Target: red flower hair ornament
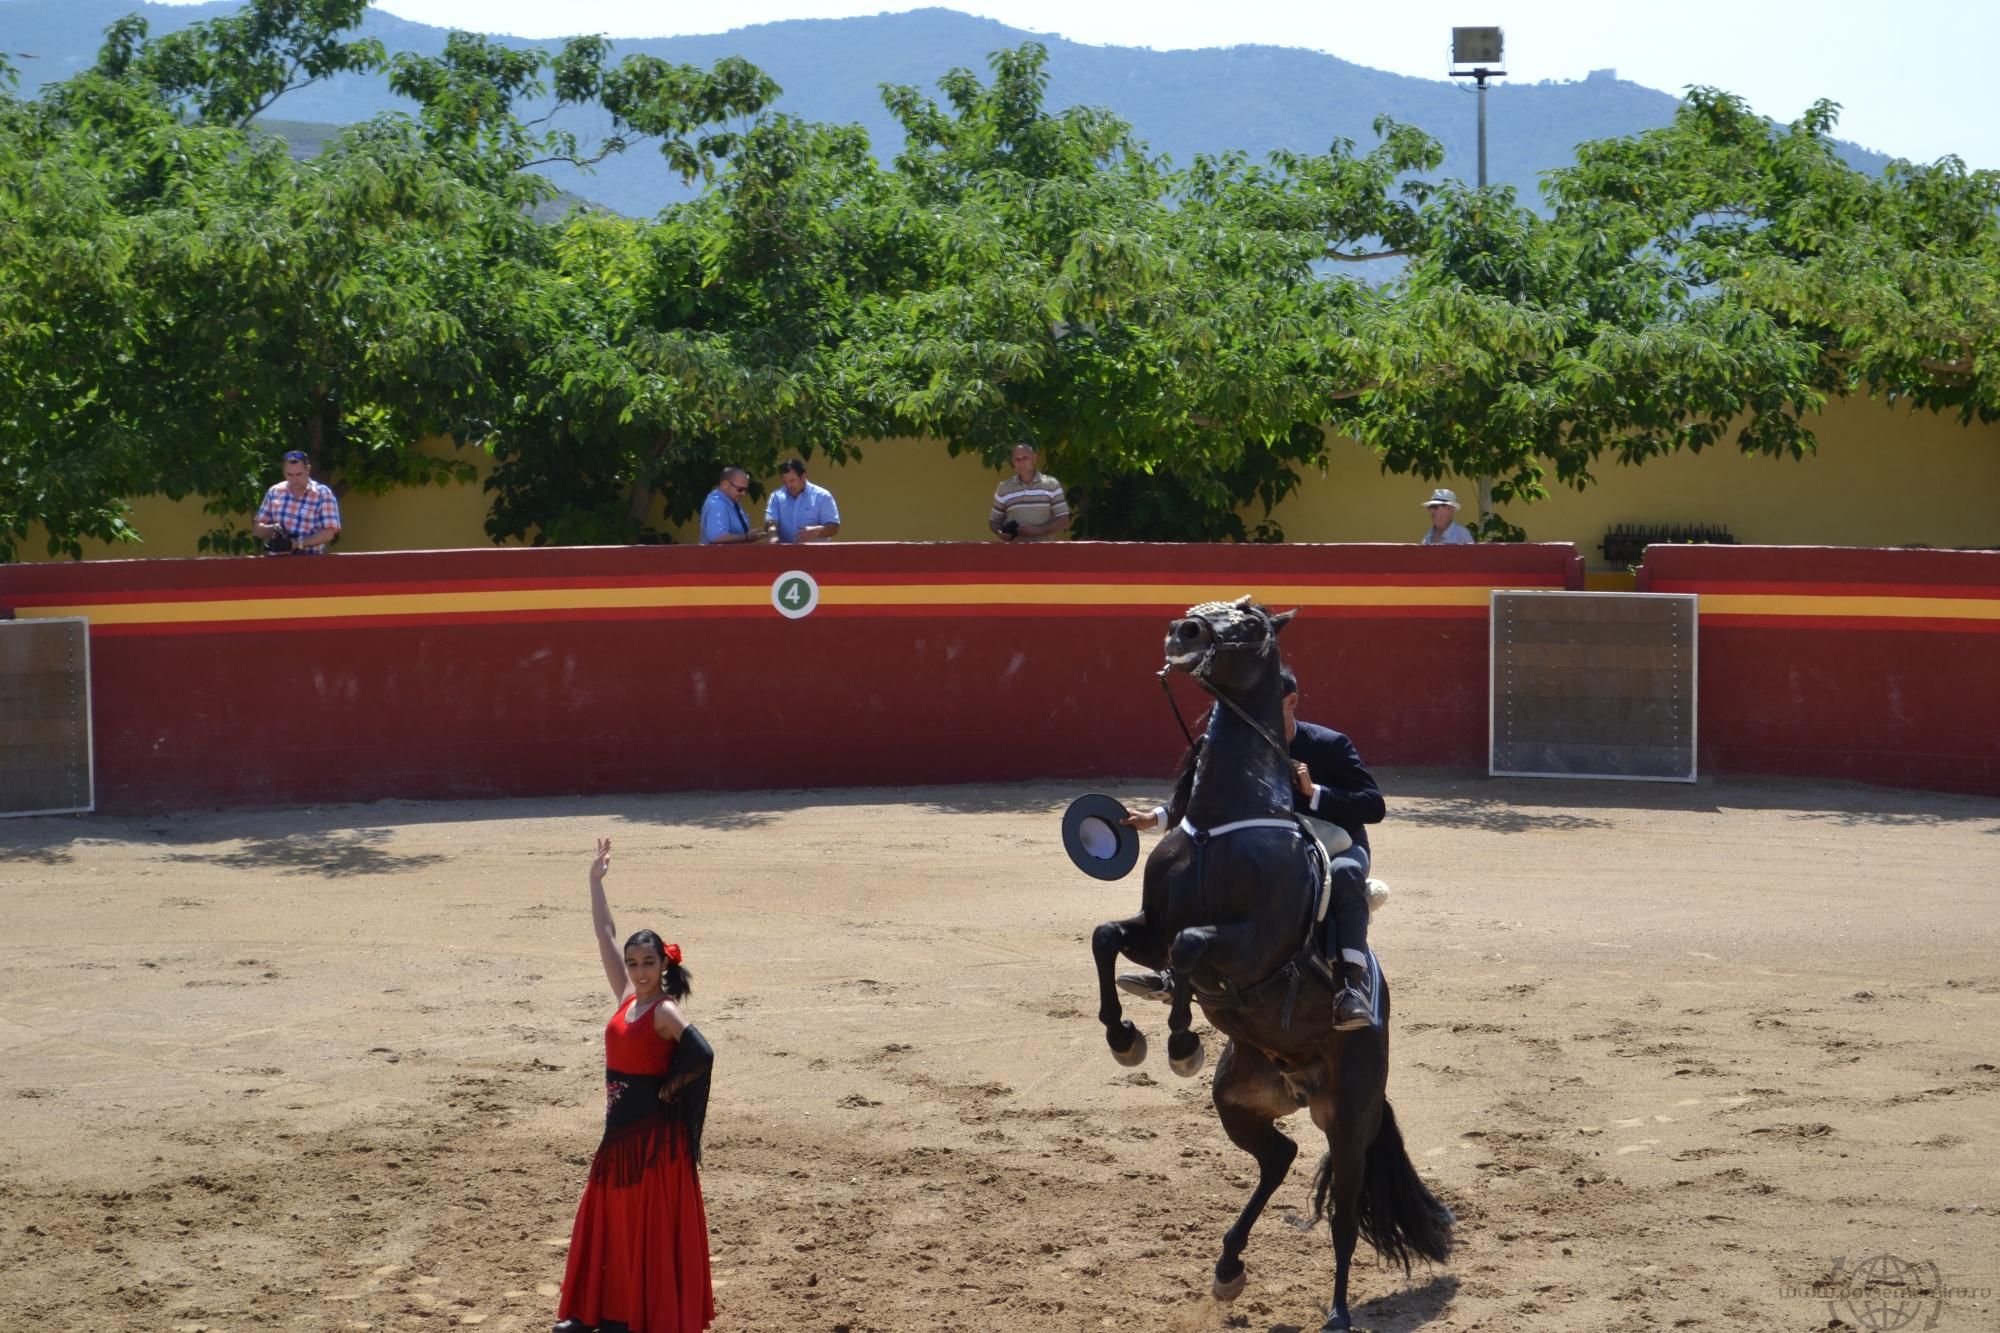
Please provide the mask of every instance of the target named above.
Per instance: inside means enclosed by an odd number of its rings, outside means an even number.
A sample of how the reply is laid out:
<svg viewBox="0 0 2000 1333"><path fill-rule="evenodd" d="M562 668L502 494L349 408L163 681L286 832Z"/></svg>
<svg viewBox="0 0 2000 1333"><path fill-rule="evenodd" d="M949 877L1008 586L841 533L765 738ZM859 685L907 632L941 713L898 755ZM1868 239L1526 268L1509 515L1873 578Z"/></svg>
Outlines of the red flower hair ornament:
<svg viewBox="0 0 2000 1333"><path fill-rule="evenodd" d="M678 943L669 942L664 945L664 960L669 964L677 966L682 963L682 952Z"/></svg>

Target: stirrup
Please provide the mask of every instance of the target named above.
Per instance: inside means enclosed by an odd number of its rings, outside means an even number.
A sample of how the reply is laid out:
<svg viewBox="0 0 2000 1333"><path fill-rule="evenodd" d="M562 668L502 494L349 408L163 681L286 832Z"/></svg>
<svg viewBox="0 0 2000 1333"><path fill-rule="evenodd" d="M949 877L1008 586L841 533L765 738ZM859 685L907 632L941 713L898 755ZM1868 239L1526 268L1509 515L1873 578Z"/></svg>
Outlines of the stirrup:
<svg viewBox="0 0 2000 1333"><path fill-rule="evenodd" d="M1322 954L1315 950L1309 955L1308 966L1316 977L1327 986L1336 999L1347 986L1338 966L1331 962Z"/></svg>
<svg viewBox="0 0 2000 1333"><path fill-rule="evenodd" d="M1171 1003L1172 980L1170 971L1160 970L1135 973L1123 973L1116 976L1115 983L1119 989L1135 997Z"/></svg>

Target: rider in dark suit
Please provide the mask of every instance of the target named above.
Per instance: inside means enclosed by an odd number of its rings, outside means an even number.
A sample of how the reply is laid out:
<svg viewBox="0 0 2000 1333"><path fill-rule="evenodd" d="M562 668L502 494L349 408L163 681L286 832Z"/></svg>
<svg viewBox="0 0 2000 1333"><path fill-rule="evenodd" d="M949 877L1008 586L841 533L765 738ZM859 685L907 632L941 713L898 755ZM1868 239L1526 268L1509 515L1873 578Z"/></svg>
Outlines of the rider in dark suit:
<svg viewBox="0 0 2000 1333"><path fill-rule="evenodd" d="M1294 771L1294 809L1298 814L1340 827L1352 841L1352 847L1331 854L1330 895L1323 945L1326 958L1340 987L1336 999L1335 1028L1341 1030L1364 1028L1373 1022L1366 961L1369 912L1366 891L1371 855L1365 826L1384 819L1384 800L1352 741L1343 733L1295 718L1299 695L1296 677L1288 666L1280 669L1286 740ZM1125 976L1138 993L1163 994L1166 980L1159 974L1140 973ZM1134 812L1123 822L1138 829L1162 827L1167 815L1164 806L1150 813Z"/></svg>
<svg viewBox="0 0 2000 1333"><path fill-rule="evenodd" d="M1281 669L1285 729L1295 775L1294 811L1340 827L1352 840L1352 847L1333 854L1330 868L1331 898L1325 926L1325 953L1343 984L1336 1001L1336 1029L1367 1027L1372 1021L1366 963L1368 912L1366 888L1371 856L1365 825L1381 822L1385 814L1384 800L1350 738L1335 730L1295 718L1299 696L1296 678L1288 667Z"/></svg>

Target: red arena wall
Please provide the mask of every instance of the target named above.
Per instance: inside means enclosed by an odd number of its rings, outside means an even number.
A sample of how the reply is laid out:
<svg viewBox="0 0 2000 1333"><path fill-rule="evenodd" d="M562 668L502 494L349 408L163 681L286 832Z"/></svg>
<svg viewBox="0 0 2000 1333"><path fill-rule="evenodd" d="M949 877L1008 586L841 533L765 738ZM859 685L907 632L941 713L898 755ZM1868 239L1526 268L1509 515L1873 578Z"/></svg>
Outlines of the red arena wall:
<svg viewBox="0 0 2000 1333"><path fill-rule="evenodd" d="M1698 744L1704 772L1847 778L1871 783L2000 795L2000 552L1658 545L1648 548L1637 586L1643 591L1699 594Z"/></svg>
<svg viewBox="0 0 2000 1333"><path fill-rule="evenodd" d="M1248 594L1301 612L1283 640L1314 714L1353 732L1371 764L1484 766L1487 722L1487 608L1493 588L1581 588L1583 565L1570 545L1194 546L1074 542L1042 544L836 544L810 547L507 549L255 559L147 560L0 567L0 616L90 616L98 808L127 812L215 805L699 789L992 782L1030 778L1167 775L1183 744L1155 682L1167 620L1194 602ZM796 567L818 580L820 604L801 620L782 617L772 603L773 580ZM1192 725L1206 700L1178 682L1176 699Z"/></svg>

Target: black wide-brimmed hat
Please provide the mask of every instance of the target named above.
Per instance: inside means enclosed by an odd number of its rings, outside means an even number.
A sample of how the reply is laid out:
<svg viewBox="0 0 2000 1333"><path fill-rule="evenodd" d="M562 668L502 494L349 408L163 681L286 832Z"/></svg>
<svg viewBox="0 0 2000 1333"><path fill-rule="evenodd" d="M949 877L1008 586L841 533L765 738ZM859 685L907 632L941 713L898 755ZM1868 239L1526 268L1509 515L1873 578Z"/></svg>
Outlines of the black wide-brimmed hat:
<svg viewBox="0 0 2000 1333"><path fill-rule="evenodd" d="M1120 822L1130 813L1119 801L1105 794L1091 793L1078 798L1066 809L1062 823L1062 837L1065 850L1074 864L1087 875L1103 880L1118 880L1129 874L1138 860L1139 840L1137 830Z"/></svg>

